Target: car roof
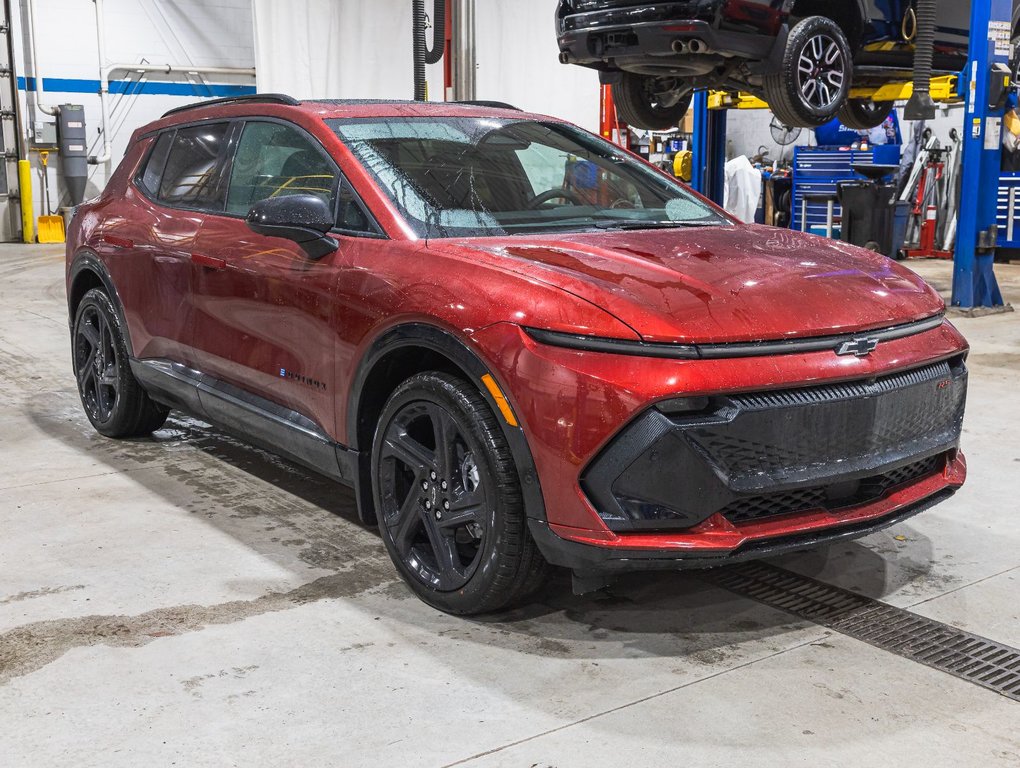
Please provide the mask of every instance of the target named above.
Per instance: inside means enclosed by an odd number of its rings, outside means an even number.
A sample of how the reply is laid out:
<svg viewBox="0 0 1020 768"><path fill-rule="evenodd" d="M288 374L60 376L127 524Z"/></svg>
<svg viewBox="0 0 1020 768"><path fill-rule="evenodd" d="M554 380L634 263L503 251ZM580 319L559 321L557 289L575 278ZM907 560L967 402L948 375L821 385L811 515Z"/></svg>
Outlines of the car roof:
<svg viewBox="0 0 1020 768"><path fill-rule="evenodd" d="M560 122L555 118L522 111L506 103L485 101L457 102L430 102L372 99L339 99L299 100L284 94L254 94L242 96L208 100L176 108L165 113L162 118L142 128L139 132L143 134L178 124L200 120L254 116L284 117L295 112L317 119L347 118L462 117L486 117L506 119L537 119Z"/></svg>

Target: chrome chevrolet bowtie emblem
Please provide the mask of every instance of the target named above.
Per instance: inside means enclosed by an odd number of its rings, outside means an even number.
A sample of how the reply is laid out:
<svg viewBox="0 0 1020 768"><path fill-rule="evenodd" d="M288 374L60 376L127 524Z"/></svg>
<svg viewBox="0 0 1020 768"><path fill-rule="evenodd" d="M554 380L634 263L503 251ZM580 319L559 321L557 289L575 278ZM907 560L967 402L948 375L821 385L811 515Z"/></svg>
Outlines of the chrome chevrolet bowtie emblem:
<svg viewBox="0 0 1020 768"><path fill-rule="evenodd" d="M836 350L836 354L841 356L850 355L854 355L858 357L863 357L868 355L876 349L879 343L879 339L875 338L855 338L841 344Z"/></svg>

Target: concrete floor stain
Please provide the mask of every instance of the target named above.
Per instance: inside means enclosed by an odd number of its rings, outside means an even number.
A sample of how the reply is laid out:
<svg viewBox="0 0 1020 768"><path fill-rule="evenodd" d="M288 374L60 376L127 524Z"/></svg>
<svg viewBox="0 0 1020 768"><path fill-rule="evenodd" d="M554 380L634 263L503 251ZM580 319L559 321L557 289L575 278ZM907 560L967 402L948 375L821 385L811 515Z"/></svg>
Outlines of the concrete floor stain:
<svg viewBox="0 0 1020 768"><path fill-rule="evenodd" d="M252 600L232 601L214 605L186 605L157 609L134 616L112 615L94 615L37 622L16 628L0 635L0 685L38 670L58 659L71 649L103 645L114 647L138 648L158 639L199 631L208 626L230 624L267 613L283 611L318 601L353 597L373 589L396 577L390 569L361 567L354 570L322 577L287 592L272 592Z"/></svg>

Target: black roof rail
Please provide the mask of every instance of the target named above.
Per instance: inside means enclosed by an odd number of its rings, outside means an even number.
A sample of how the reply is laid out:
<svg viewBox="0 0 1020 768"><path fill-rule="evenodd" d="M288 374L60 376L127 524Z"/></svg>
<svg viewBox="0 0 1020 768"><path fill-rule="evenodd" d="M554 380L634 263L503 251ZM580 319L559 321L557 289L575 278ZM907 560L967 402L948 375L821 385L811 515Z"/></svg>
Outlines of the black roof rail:
<svg viewBox="0 0 1020 768"><path fill-rule="evenodd" d="M463 100L454 102L453 103L470 106L474 106L491 108L506 109L520 112L522 110L515 106L505 102L488 100Z"/></svg>
<svg viewBox="0 0 1020 768"><path fill-rule="evenodd" d="M283 104L289 106L298 106L301 102L288 95L276 93L258 93L205 100L174 108L169 110L163 114L163 118L182 112L203 107L217 105L226 105L236 103L266 103Z"/></svg>

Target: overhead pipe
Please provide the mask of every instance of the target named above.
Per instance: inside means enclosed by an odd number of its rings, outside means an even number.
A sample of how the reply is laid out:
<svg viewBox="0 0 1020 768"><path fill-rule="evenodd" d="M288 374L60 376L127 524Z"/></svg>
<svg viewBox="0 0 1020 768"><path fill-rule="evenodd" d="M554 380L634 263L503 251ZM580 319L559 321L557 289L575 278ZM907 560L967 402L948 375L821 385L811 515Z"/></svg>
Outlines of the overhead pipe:
<svg viewBox="0 0 1020 768"><path fill-rule="evenodd" d="M110 78L114 72L131 71L141 73L157 73L167 75L178 73L186 75L193 74L244 76L254 77L256 72L255 68L246 68L165 64L161 65L126 63L105 64L106 52L103 0L94 0L95 6L100 77L101 132L103 139L103 152L88 159L89 164L97 165L109 162L112 157L112 138L108 129L110 122L108 98Z"/></svg>
<svg viewBox="0 0 1020 768"><path fill-rule="evenodd" d="M38 48L35 29L35 0L27 0L26 6L27 10L30 45L30 55L33 77L35 82L34 97L34 107L45 114L52 116L57 114L58 107L47 105L42 102L44 94L43 78L40 73L37 61L37 52Z"/></svg>

